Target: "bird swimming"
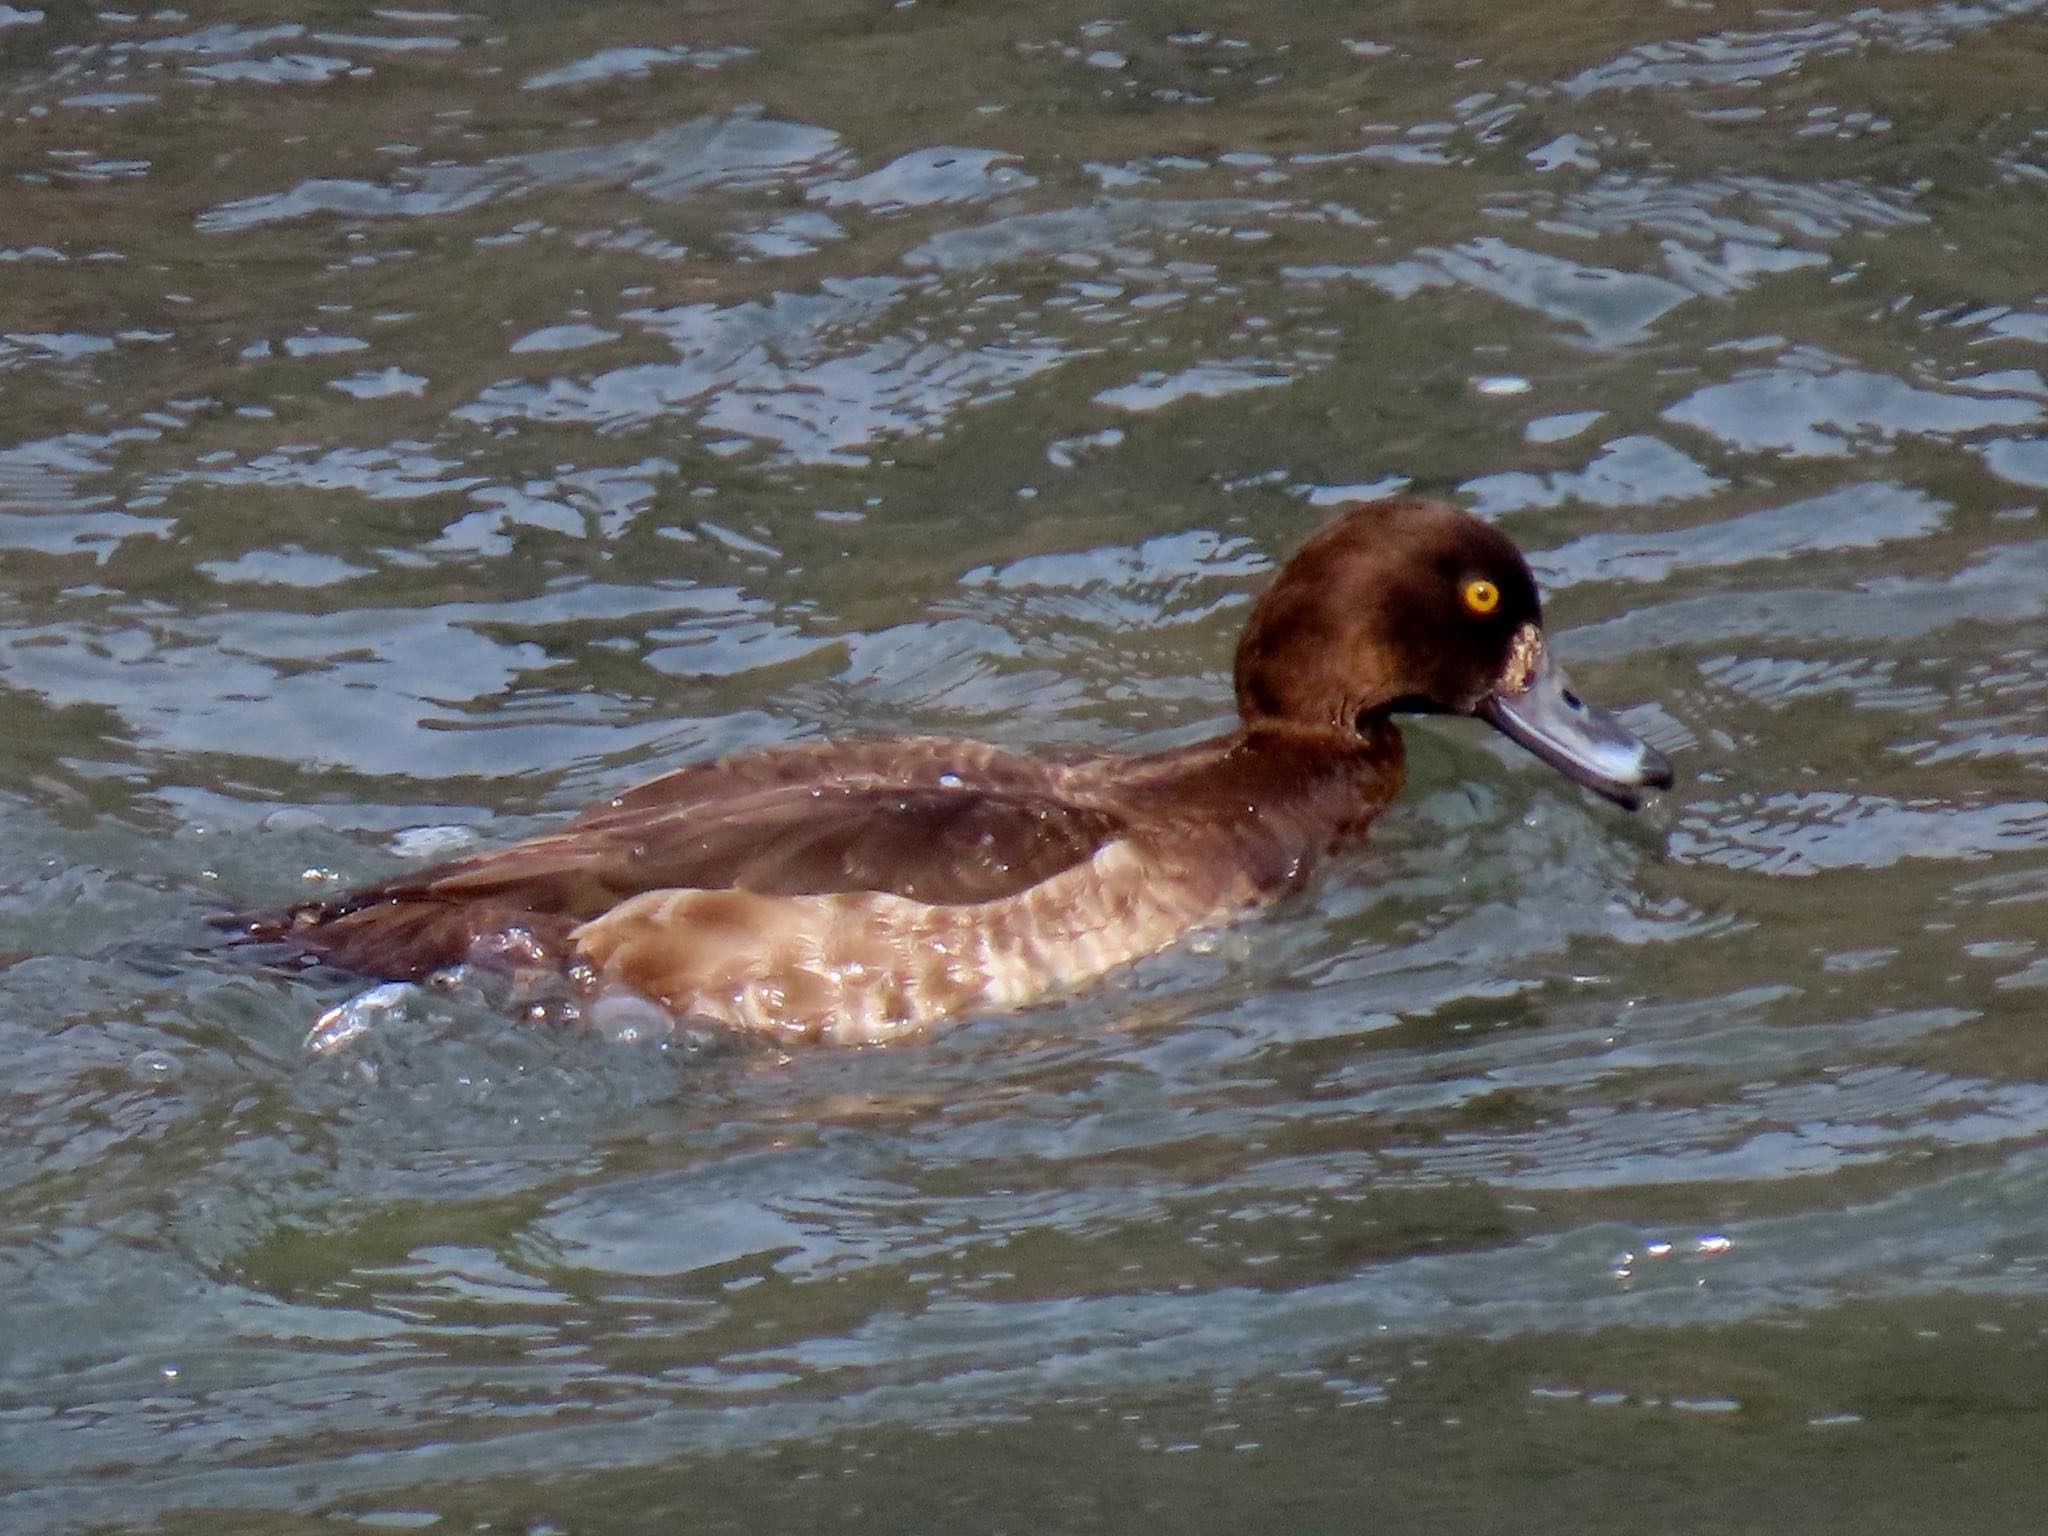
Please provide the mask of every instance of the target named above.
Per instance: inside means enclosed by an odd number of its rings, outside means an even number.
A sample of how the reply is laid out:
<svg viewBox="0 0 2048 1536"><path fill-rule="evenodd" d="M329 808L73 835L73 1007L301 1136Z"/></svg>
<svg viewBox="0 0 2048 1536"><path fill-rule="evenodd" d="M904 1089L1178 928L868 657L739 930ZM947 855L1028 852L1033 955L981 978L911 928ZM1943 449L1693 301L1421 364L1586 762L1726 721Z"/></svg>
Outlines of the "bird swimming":
<svg viewBox="0 0 2048 1536"><path fill-rule="evenodd" d="M269 915L226 920L247 941L280 946L294 959L390 980L418 980L462 966L559 973L580 993L625 992L682 1017L790 1039L884 1043L967 1013L1015 1008L1070 989L1300 888L1328 855L1359 840L1404 782L1401 713L1476 716L1579 784L1628 809L1673 780L1667 759L1573 691L1546 643L1536 582L1513 542L1480 518L1444 502L1398 496L1348 508L1302 544L1254 605L1234 656L1237 724L1215 738L1161 752L1044 759L976 742L925 737L804 743L763 749L673 771L596 804L554 831Z"/></svg>

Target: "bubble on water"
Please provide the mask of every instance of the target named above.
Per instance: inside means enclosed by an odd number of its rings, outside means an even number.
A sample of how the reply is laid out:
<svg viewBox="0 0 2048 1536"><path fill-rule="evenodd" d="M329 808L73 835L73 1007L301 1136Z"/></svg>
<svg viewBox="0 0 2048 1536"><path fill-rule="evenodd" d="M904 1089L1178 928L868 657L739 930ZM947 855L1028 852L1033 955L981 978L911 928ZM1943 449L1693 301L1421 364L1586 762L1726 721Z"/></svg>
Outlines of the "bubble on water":
<svg viewBox="0 0 2048 1536"><path fill-rule="evenodd" d="M616 1045L669 1039L677 1032L677 1024L673 1015L651 1000L629 992L610 990L598 993L584 1009L584 1017L592 1030Z"/></svg>
<svg viewBox="0 0 2048 1536"><path fill-rule="evenodd" d="M329 1054L356 1040L392 1013L402 1011L420 991L414 983L390 981L371 988L320 1015L303 1040L303 1049L314 1054Z"/></svg>
<svg viewBox="0 0 2048 1536"><path fill-rule="evenodd" d="M159 1084L172 1082L182 1075L183 1065L175 1056L161 1049L149 1049L141 1052L132 1059L128 1068L129 1076L138 1083Z"/></svg>
<svg viewBox="0 0 2048 1536"><path fill-rule="evenodd" d="M402 857L419 858L439 857L468 846L477 840L473 829L456 825L436 825L406 829L395 834L388 845L392 852Z"/></svg>
<svg viewBox="0 0 2048 1536"><path fill-rule="evenodd" d="M273 811L264 816L259 825L262 830L269 832L291 832L322 829L327 826L326 820L317 812L309 808L297 806L286 806Z"/></svg>

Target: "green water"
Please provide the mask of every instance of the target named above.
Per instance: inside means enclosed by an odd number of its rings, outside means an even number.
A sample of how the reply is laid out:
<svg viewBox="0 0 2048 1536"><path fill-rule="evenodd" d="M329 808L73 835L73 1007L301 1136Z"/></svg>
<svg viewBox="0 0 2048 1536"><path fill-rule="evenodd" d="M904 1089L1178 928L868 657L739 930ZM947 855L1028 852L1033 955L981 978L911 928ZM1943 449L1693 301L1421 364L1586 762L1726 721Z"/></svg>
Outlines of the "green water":
<svg viewBox="0 0 2048 1536"><path fill-rule="evenodd" d="M2048 1313L2048 730L2048 265L2048 10L2035 0L1906 8L831 4L0 6L0 1501L5 1532L895 1530L2036 1531ZM1675 792L1629 818L1463 723L1411 728L1411 787L1366 852L1278 911L1154 959L1083 997L886 1051L778 1054L706 1033L631 1045L535 1026L488 996L422 994L326 1056L300 1044L348 983L272 973L208 946L210 913L289 901L527 832L656 771L745 746L832 734L940 731L1049 752L1188 740L1228 718L1228 654L1251 591L1332 504L1399 483L1479 508L1530 550L1573 678L1675 760Z"/></svg>

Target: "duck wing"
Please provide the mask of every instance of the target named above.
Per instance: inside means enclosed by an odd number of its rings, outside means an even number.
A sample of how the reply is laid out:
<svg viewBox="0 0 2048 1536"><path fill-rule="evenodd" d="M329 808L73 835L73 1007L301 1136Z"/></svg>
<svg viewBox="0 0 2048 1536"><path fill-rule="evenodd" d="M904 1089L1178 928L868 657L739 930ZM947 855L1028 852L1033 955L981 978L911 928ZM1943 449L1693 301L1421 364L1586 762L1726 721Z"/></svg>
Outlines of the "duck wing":
<svg viewBox="0 0 2048 1536"><path fill-rule="evenodd" d="M559 831L468 857L343 898L352 905L397 900L514 902L527 910L589 918L638 893L658 889L739 889L771 897L871 890L937 905L975 904L1017 894L1087 859L1126 828L1122 818L1108 810L1042 794L960 788L807 786L795 785L722 798L715 807L644 800L570 823Z"/></svg>
<svg viewBox="0 0 2048 1536"><path fill-rule="evenodd" d="M780 749L686 769L636 787L549 833L270 916L233 921L247 939L287 944L302 954L365 974L411 979L475 958L552 967L567 963L572 928L645 891L736 889L768 897L878 891L933 905L971 905L1013 896L1087 860L1129 828L1115 811L1059 793L1059 768L971 744L895 743L847 752L845 746Z"/></svg>

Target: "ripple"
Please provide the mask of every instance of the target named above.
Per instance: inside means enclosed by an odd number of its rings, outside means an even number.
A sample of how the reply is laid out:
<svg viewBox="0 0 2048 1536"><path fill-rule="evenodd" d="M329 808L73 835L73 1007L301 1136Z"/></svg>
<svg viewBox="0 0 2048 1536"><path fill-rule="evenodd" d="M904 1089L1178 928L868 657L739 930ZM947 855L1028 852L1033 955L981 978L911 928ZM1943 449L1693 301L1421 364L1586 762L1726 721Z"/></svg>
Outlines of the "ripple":
<svg viewBox="0 0 2048 1536"><path fill-rule="evenodd" d="M1876 47L1917 52L1952 46L1959 38L2041 12L2040 0L1994 0L1985 4L1945 4L1923 9L1887 10L1865 8L1842 20L1819 20L1775 30L1736 30L1709 34L1697 39L1643 44L1559 83L1566 95L1583 98L1600 92L1676 87L1749 86L1801 69L1811 58L1834 58Z"/></svg>
<svg viewBox="0 0 2048 1536"><path fill-rule="evenodd" d="M312 41L335 47L351 47L373 52L400 54L452 52L462 46L460 39L438 35L401 35L317 32L312 34ZM413 13L414 19L424 19L422 13Z"/></svg>
<svg viewBox="0 0 2048 1536"><path fill-rule="evenodd" d="M1894 743L1892 750L1921 766L2004 757L2034 760L2048 755L2048 736L2040 728L2043 700L2048 697L2048 658L2034 650L2018 649L1973 666L1923 713L1939 717L1932 722L1933 737Z"/></svg>
<svg viewBox="0 0 2048 1536"><path fill-rule="evenodd" d="M1876 548L1895 541L1923 537L1944 527L1952 506L1916 489L1879 482L1848 487L1711 524L1644 534L1594 533L1534 557L1532 562L1547 588L1561 588L1588 581L1662 582L1677 572L1781 560L1808 553Z"/></svg>
<svg viewBox="0 0 2048 1536"><path fill-rule="evenodd" d="M1246 360L1237 362L1202 365L1171 374L1147 373L1131 383L1104 390L1094 396L1095 403L1135 413L1154 411L1191 399L1218 399L1252 391L1282 386L1293 382L1294 375L1271 364Z"/></svg>
<svg viewBox="0 0 2048 1536"><path fill-rule="evenodd" d="M1845 869L1885 869L1908 859L1973 860L2048 846L2048 804L2038 802L1968 805L1939 800L1905 801L1891 797L1816 791L1740 798L1726 803L1694 802L1671 835L1667 851L1673 860L1778 876L1809 876Z"/></svg>
<svg viewBox="0 0 2048 1536"><path fill-rule="evenodd" d="M1944 391L1915 388L1894 377L1861 370L1830 368L1816 360L1789 360L1784 366L1745 373L1731 382L1707 386L1662 412L1665 419L1697 428L1741 451L1778 450L1792 456L1844 456L1864 437L1889 439L1903 435L1948 435L2037 422L2043 418L2043 406L2026 399L1961 397Z"/></svg>
<svg viewBox="0 0 2048 1536"><path fill-rule="evenodd" d="M373 400L418 397L425 393L429 380L424 376L408 373L394 365L378 370L368 370L328 382L327 386L359 400Z"/></svg>
<svg viewBox="0 0 2048 1536"><path fill-rule="evenodd" d="M692 1275L714 1280L739 1276L719 1271L767 1269L791 1278L816 1278L863 1269L890 1257L913 1257L920 1247L905 1242L916 1223L891 1221L890 1210L903 1206L908 1190L850 1176L845 1169L823 1166L813 1178L795 1177L788 1158L756 1160L752 1168L728 1166L720 1191L713 1195L693 1178L659 1175L640 1180L617 1180L567 1200L548 1212L532 1235L585 1269L616 1278Z"/></svg>
<svg viewBox="0 0 2048 1536"><path fill-rule="evenodd" d="M2031 488L2048 489L2048 440L2031 439L1995 439L1979 446L1986 468L1993 474L2006 481Z"/></svg>
<svg viewBox="0 0 2048 1536"><path fill-rule="evenodd" d="M82 490L83 479L108 475L111 468L99 458L122 437L155 436L146 432L107 435L77 434L0 449L0 548L33 551L48 555L88 554L101 565L133 539L164 539L177 526L174 519L141 515L106 506L107 497Z"/></svg>
<svg viewBox="0 0 2048 1536"><path fill-rule="evenodd" d="M2015 311L2002 305L1986 310L1975 310L1957 324L1981 325L1985 332L1978 342L2013 340L2048 344L2048 313L2023 310Z"/></svg>
<svg viewBox="0 0 2048 1536"><path fill-rule="evenodd" d="M171 34L151 39L140 45L140 51L147 53L193 54L205 57L222 58L245 54L270 44L296 40L306 35L306 28L296 23L281 23L264 26L241 26L231 23L220 23L187 33Z"/></svg>
<svg viewBox="0 0 2048 1536"><path fill-rule="evenodd" d="M0 448L0 508L12 512L72 512L103 504L106 497L86 494L79 489L82 479L108 474L110 467L97 456L111 446L107 438L77 433Z"/></svg>
<svg viewBox="0 0 2048 1536"><path fill-rule="evenodd" d="M357 179L315 178L303 182L288 192L237 199L201 214L196 222L200 229L215 233L233 232L328 213L350 218L407 218L444 215L483 205L500 195L501 187L494 179L473 171L429 169L419 174L417 185L394 187Z"/></svg>
<svg viewBox="0 0 2048 1536"><path fill-rule="evenodd" d="M1539 229L1583 240L1634 234L1659 236L1666 271L1674 282L1704 297L1724 298L1755 288L1761 278L1828 265L1825 248L1853 232L1889 233L1929 222L1907 194L1855 180L1792 181L1756 175L1718 176L1696 180L1632 173L1606 173L1590 186L1561 197L1527 192L1503 201L1502 207L1537 220Z"/></svg>
<svg viewBox="0 0 2048 1536"><path fill-rule="evenodd" d="M840 645L838 637L816 635L761 613L765 605L734 590L699 590L695 595L705 612L687 623L667 623L643 631L645 664L665 674L695 678L730 677L761 669L776 668Z"/></svg>
<svg viewBox="0 0 2048 1536"><path fill-rule="evenodd" d="M773 445L800 464L856 464L888 438L938 433L961 410L998 399L1019 382L1067 361L1074 351L1055 343L1012 339L979 347L890 335L864 344L843 339L846 332L878 319L907 298L907 284L888 277L829 281L815 294L778 293L766 302L631 312L623 317L664 340L679 354L674 363L636 364L600 373L586 381L500 381L452 414L459 419L487 425L510 419L616 427L691 411L704 430Z"/></svg>
<svg viewBox="0 0 2048 1536"><path fill-rule="evenodd" d="M1405 1257L1290 1290L1284 1307L1258 1285L1210 1285L1197 1291L1042 1298L947 1296L917 1308L816 1327L806 1337L732 1346L670 1383L620 1383L602 1396L569 1365L531 1348L489 1372L490 1390L452 1405L433 1389L446 1364L392 1361L342 1374L281 1349L239 1352L232 1365L262 1385L165 1394L163 1382L91 1382L106 1413L49 1415L13 1425L22 1453L59 1480L65 1518L128 1517L142 1493L88 1475L113 1460L133 1469L164 1469L237 1448L235 1463L208 1467L207 1498L216 1505L320 1501L437 1478L486 1477L553 1467L655 1466L684 1448L707 1453L827 1437L857 1425L932 1428L1080 1394L1145 1391L1185 1379L1229 1384L1340 1358L1362 1339L1514 1338L1613 1329L1654 1337L1670 1330L1817 1311L1844 1289L1894 1296L2025 1295L2039 1282L2029 1257L2048 1237L2026 1205L2044 1183L2039 1156L2022 1156L1992 1173L1964 1175L1832 1213L1738 1221L1615 1276L1615 1254L1662 1248L1664 1231L1612 1222L1506 1244L1485 1252ZM446 1248L417 1270L510 1302L543 1327L560 1304L487 1254ZM337 1434L371 1433L406 1445L405 1457L306 1454L291 1426L311 1414ZM233 1319L332 1337L328 1309L245 1300L230 1304ZM4 1496L9 1517L36 1522L57 1509L58 1494L29 1490ZM219 1346L189 1338L176 1358L194 1363L203 1387ZM687 1303L642 1301L673 1328L699 1321ZM546 1402L544 1417L520 1412L522 1401ZM395 1346L405 1335L395 1318L384 1325ZM1958 1252L1983 1256L1959 1273Z"/></svg>
<svg viewBox="0 0 2048 1536"><path fill-rule="evenodd" d="M203 562L195 568L223 584L249 583L307 589L327 587L371 573L370 569L334 556L309 552L297 546L288 546L275 550L250 550L230 561Z"/></svg>
<svg viewBox="0 0 2048 1536"><path fill-rule="evenodd" d="M11 685L60 704L94 703L114 711L139 738L171 751L224 752L302 765L321 763L369 774L554 772L583 755L640 748L673 730L673 722L647 721L617 700L542 690L529 710L504 708L503 718L490 723L465 721L466 710L516 687L531 687L558 662L536 638L560 627L607 623L644 629L649 621L720 600L697 592L587 585L530 599L365 613L240 612L149 630L63 624L0 635L0 674ZM775 630L767 630L762 665L784 660L788 650Z"/></svg>
<svg viewBox="0 0 2048 1536"><path fill-rule="evenodd" d="M537 329L517 338L509 345L508 350L514 354L576 350L617 340L621 333L595 325L577 323L550 326Z"/></svg>
<svg viewBox="0 0 2048 1536"><path fill-rule="evenodd" d="M1678 1069L1730 1084L1804 1075L1924 1040L1977 1019L1979 1014L1956 1008L1913 1009L1791 1029L1772 1020L1773 1010L1800 997L1800 989L1777 982L1684 1001L1642 1002L1623 1009L1589 1008L1590 1019L1536 1032L1499 1032L1447 1048L1377 1053L1329 1073L1316 1114L1389 1117L1473 1107L1504 1091L1567 1089L1574 1105L1587 1098L1600 1100L1650 1071ZM1452 1139L1463 1144L1462 1128Z"/></svg>
<svg viewBox="0 0 2048 1536"><path fill-rule="evenodd" d="M288 191L234 200L201 213L195 223L202 231L227 234L327 212L355 219L440 216L474 208L542 186L622 184L657 201L675 201L712 188L766 192L790 180L829 169L846 158L837 134L827 129L742 114L727 119L704 117L625 143L494 157L476 165L410 167L386 182L315 177Z"/></svg>
<svg viewBox="0 0 2048 1536"><path fill-rule="evenodd" d="M1502 239L1487 236L1450 249L1423 248L1406 260L1382 266L1291 268L1287 275L1301 281L1343 276L1364 280L1394 298L1406 298L1430 288L1463 286L1581 330L1591 342L1604 346L1626 346L1646 340L1654 323L1694 296L1691 289L1649 274L1594 266L1516 246Z"/></svg>
<svg viewBox="0 0 2048 1536"><path fill-rule="evenodd" d="M1044 668L1017 666L1023 650L1008 631L970 618L901 624L846 639L849 663L836 682L859 692L863 714L879 706L915 711L943 709L950 720L991 719L1055 721L1084 697L1082 681Z"/></svg>
<svg viewBox="0 0 2048 1536"><path fill-rule="evenodd" d="M378 501L406 501L469 489L485 484L480 476L448 473L460 469L459 461L396 445L390 447L334 448L315 456L312 447L289 446L231 466L184 470L165 476L157 483L159 490L188 482L229 487L256 487L345 492Z"/></svg>
<svg viewBox="0 0 2048 1536"><path fill-rule="evenodd" d="M1165 600L1189 591L1195 583L1221 578L1238 578L1264 574L1273 567L1263 551L1247 538L1200 529L1191 529L1163 535L1136 545L1102 545L1087 550L1025 557L1000 567L978 565L960 577L962 587L992 587L1012 591L1078 591L1097 587L1129 592L1158 591Z"/></svg>
<svg viewBox="0 0 2048 1536"><path fill-rule="evenodd" d="M2048 1129L2048 1087L1961 1079L1889 1066L1873 1066L1816 1080L1745 1089L1728 1103L1674 1107L1580 1109L1535 1132L1461 1134L1444 1146L1388 1149L1382 1154L1391 1162L1414 1161L1417 1180L1484 1178L1490 1183L1525 1189L1593 1189L1629 1185L1772 1181L1820 1175L1896 1156L1918 1157L1931 1143L1959 1147L2035 1139Z"/></svg>
<svg viewBox="0 0 2048 1536"><path fill-rule="evenodd" d="M223 84L322 85L346 75L368 73L351 59L311 53L276 54L262 59L227 59L216 63L187 65L183 73L193 78Z"/></svg>
<svg viewBox="0 0 2048 1536"><path fill-rule="evenodd" d="M114 352L116 344L113 338L89 333L39 333L11 332L4 335L4 340L16 347L34 349L43 359L64 362L73 362L84 358Z"/></svg>
<svg viewBox="0 0 2048 1536"><path fill-rule="evenodd" d="M823 182L809 189L808 199L835 208L854 206L880 212L984 201L1037 186L1037 179L1015 168L1016 155L994 150L941 146L914 150L859 178Z"/></svg>
<svg viewBox="0 0 2048 1536"><path fill-rule="evenodd" d="M829 216L814 212L795 212L772 219L754 228L728 232L725 237L729 245L745 256L761 259L786 259L815 254L821 247L847 238L847 229Z"/></svg>
<svg viewBox="0 0 2048 1536"><path fill-rule="evenodd" d="M756 50L736 45L701 47L677 45L664 47L620 46L606 48L574 61L529 76L521 83L524 90L542 90L614 80L643 80L651 77L657 69L673 65L687 65L701 71L713 71L753 55Z"/></svg>
<svg viewBox="0 0 2048 1536"><path fill-rule="evenodd" d="M1050 255L1110 251L1120 241L1150 233L1194 232L1227 235L1236 225L1253 223L1288 206L1284 203L1238 199L1185 200L1106 198L1094 204L1042 213L1011 215L980 226L937 234L908 251L903 260L912 268L926 267L949 273L978 272L1009 263Z"/></svg>
<svg viewBox="0 0 2048 1536"><path fill-rule="evenodd" d="M1847 693L1855 707L1892 709L1927 714L1938 713L1948 706L1952 697L1946 690L1924 684L1917 685L1901 680L1899 664L1889 659L1823 659L1721 655L1702 660L1700 673L1721 688L1776 710L1831 693Z"/></svg>
<svg viewBox="0 0 2048 1536"><path fill-rule="evenodd" d="M1458 489L1478 513L1489 518L1516 511L1560 506L1568 502L1607 507L1650 505L1662 501L1690 499L1709 495L1727 485L1687 456L1654 436L1637 435L1609 441L1585 468L1542 475L1524 471L1501 472L1465 482ZM1546 557L1545 580L1553 584L1570 577L1553 577L1549 572L1570 569L1570 555L1560 551Z"/></svg>

